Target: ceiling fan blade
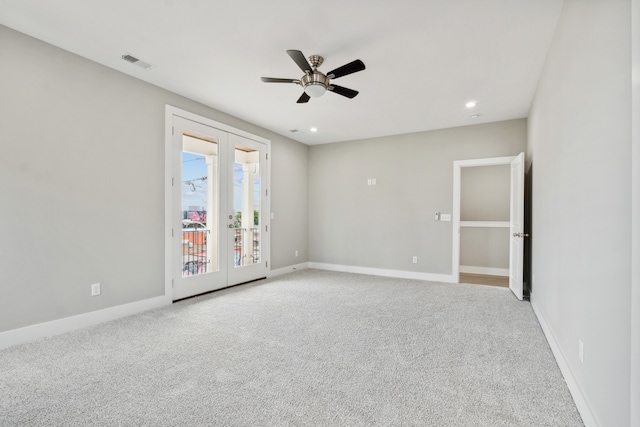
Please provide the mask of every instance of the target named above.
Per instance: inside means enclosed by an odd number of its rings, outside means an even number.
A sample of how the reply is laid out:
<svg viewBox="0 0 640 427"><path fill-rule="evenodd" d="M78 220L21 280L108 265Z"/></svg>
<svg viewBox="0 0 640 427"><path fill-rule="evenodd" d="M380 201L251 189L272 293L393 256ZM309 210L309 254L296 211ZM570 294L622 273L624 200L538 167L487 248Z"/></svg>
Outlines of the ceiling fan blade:
<svg viewBox="0 0 640 427"><path fill-rule="evenodd" d="M351 62L347 64L333 70L327 73L327 77L335 79L347 75L360 71L364 70L365 66L363 62L359 59Z"/></svg>
<svg viewBox="0 0 640 427"><path fill-rule="evenodd" d="M306 103L309 101L310 97L306 92L303 92L303 93L297 101L297 103Z"/></svg>
<svg viewBox="0 0 640 427"><path fill-rule="evenodd" d="M298 50L287 50L287 53L299 67L302 70L306 73L314 73L310 65L302 52Z"/></svg>
<svg viewBox="0 0 640 427"><path fill-rule="evenodd" d="M359 92L348 88L332 84L331 84L329 88L333 92L351 99L358 95Z"/></svg>
<svg viewBox="0 0 640 427"><path fill-rule="evenodd" d="M299 84L301 80L293 79L279 78L261 77L262 82L275 83L294 83Z"/></svg>

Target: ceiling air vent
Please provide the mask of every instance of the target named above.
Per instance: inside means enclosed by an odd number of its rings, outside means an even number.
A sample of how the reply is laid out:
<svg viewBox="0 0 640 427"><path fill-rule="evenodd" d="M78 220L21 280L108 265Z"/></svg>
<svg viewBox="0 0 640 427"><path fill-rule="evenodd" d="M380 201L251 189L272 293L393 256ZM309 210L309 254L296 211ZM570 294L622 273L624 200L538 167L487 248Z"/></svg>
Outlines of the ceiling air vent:
<svg viewBox="0 0 640 427"><path fill-rule="evenodd" d="M135 57L129 54L124 54L126 55L122 55L122 59L133 64L138 66L144 69L148 69L152 67L152 64L142 61Z"/></svg>

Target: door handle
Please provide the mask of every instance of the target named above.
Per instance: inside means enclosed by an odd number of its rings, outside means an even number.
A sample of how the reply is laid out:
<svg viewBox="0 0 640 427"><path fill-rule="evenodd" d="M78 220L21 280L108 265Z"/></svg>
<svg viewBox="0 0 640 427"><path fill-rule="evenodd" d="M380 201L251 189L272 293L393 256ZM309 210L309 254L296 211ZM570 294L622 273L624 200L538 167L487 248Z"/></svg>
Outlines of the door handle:
<svg viewBox="0 0 640 427"><path fill-rule="evenodd" d="M232 229L235 228L233 224L229 224L228 227L228 228Z"/></svg>
<svg viewBox="0 0 640 427"><path fill-rule="evenodd" d="M529 237L529 234L527 233L513 233L513 237Z"/></svg>

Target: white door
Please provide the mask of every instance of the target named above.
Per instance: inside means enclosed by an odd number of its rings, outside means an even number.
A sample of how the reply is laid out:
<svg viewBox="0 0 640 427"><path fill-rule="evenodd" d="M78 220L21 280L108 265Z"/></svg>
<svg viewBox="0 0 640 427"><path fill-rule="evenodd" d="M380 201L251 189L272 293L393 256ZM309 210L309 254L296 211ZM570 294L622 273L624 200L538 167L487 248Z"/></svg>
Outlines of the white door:
<svg viewBox="0 0 640 427"><path fill-rule="evenodd" d="M226 221L219 214L222 204L226 204L226 198L228 185L227 160L228 133L182 118L174 116L172 153L173 165L172 210L172 259L173 301L221 288L227 286L227 254Z"/></svg>
<svg viewBox="0 0 640 427"><path fill-rule="evenodd" d="M266 145L213 127L177 116L173 116L171 155L172 159L172 191L171 222L172 226L171 255L172 300L177 300L267 276L269 241L267 235L269 221L265 214L268 210L266 192L268 192Z"/></svg>
<svg viewBox="0 0 640 427"><path fill-rule="evenodd" d="M524 208L524 153L520 153L511 163L510 204L510 236L509 287L519 300L523 300L523 269L524 247Z"/></svg>
<svg viewBox="0 0 640 427"><path fill-rule="evenodd" d="M228 284L232 285L245 282L266 276L268 264L269 233L268 226L268 218L267 157L267 145L256 141L233 134L229 134L228 157L230 159L229 178L231 185L228 195L227 211L228 249Z"/></svg>

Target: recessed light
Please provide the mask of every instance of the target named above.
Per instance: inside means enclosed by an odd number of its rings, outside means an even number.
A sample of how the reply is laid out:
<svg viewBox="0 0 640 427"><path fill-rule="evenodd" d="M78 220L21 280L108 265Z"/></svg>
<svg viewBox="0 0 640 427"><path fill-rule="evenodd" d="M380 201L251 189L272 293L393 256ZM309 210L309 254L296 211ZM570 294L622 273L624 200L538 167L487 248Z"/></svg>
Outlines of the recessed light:
<svg viewBox="0 0 640 427"><path fill-rule="evenodd" d="M477 101L470 101L465 104L466 109L467 108L473 108L477 105Z"/></svg>
<svg viewBox="0 0 640 427"><path fill-rule="evenodd" d="M479 114L476 114L469 116L473 119L479 118L480 115Z"/></svg>
<svg viewBox="0 0 640 427"><path fill-rule="evenodd" d="M311 127L310 130L312 132L316 132L319 130L315 127Z"/></svg>

